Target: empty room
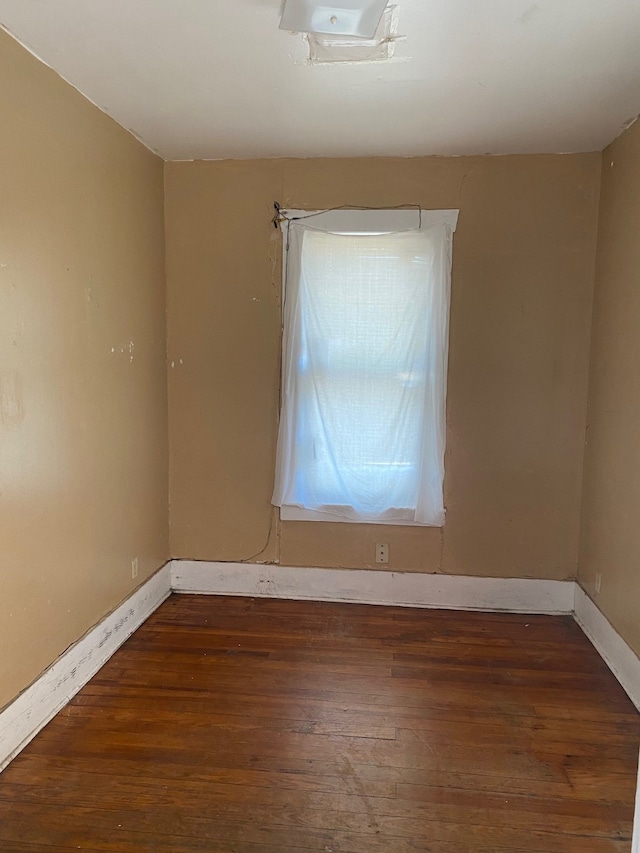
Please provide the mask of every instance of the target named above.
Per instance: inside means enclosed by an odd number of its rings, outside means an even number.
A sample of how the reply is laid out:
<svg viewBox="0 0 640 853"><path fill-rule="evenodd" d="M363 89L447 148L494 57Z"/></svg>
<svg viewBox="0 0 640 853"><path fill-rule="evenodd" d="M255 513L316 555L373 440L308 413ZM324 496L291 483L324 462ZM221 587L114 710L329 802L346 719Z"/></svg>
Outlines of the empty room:
<svg viewBox="0 0 640 853"><path fill-rule="evenodd" d="M0 853L633 853L640 850L640 123L640 4L635 0L234 0L0 0Z"/></svg>

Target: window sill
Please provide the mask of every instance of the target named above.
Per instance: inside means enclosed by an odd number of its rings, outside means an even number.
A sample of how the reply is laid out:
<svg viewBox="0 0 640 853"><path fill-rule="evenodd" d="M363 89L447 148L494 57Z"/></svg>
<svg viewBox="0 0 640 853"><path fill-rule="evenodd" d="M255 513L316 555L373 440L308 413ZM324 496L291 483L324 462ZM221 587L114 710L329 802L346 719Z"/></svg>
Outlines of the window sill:
<svg viewBox="0 0 640 853"><path fill-rule="evenodd" d="M390 510L381 516L373 517L357 517L355 512L346 507L327 507L323 510L313 510L297 506L284 505L279 508L281 521L312 521L357 524L367 524L424 527L442 527L444 524L428 524L413 520L414 510L404 509Z"/></svg>

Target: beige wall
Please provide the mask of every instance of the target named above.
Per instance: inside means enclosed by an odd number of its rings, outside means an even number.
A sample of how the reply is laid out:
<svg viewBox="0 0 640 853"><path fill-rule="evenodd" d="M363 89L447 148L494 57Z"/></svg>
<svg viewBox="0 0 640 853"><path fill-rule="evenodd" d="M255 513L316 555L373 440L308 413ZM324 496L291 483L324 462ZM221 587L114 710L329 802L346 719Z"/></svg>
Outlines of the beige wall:
<svg viewBox="0 0 640 853"><path fill-rule="evenodd" d="M372 566L375 541L390 542L390 568L497 576L570 577L576 573L592 291L600 164L599 154L501 157L167 163L165 170L169 340L171 555L205 560L278 559L287 565ZM446 470L447 523L444 530L288 522L281 526L270 506L274 469L279 372L280 242L270 222L274 199L288 207L313 209L345 204L383 206L417 202L428 208L461 208L454 249Z"/></svg>
<svg viewBox="0 0 640 853"><path fill-rule="evenodd" d="M0 34L0 707L12 698L97 620L117 604L167 559L166 412L162 162L5 34ZM131 581L131 557L140 557L139 578Z"/></svg>
<svg viewBox="0 0 640 853"><path fill-rule="evenodd" d="M595 292L588 425L584 485L579 580L620 633L640 655L640 257L640 122L638 122L604 151L602 157L602 179ZM595 595L596 571L602 575L601 594Z"/></svg>

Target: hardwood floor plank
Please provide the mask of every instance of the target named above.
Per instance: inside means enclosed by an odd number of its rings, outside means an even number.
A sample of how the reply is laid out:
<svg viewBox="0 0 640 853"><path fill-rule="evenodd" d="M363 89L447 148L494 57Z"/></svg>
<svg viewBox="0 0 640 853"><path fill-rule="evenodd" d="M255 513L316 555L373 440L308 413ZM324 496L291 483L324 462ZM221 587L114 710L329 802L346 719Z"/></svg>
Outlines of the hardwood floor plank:
<svg viewBox="0 0 640 853"><path fill-rule="evenodd" d="M492 700L513 704L531 705L537 703L565 708L573 703L581 705L587 694L589 704L603 710L608 708L615 712L628 711L629 701L626 696L610 695L608 688L610 681L595 681L578 686L568 684L563 686L561 678L556 684L532 684L525 678L516 683L499 683L488 672L486 678L456 682L455 674L443 673L441 677L427 683L405 683L400 679L373 679L346 677L342 678L313 673L307 666L294 681L283 676L254 675L249 685L246 678L222 673L218 676L197 673L192 671L176 672L157 670L138 670L113 667L95 677L96 684L108 686L113 683L120 685L147 689L182 690L219 694L252 693L259 691L261 695L336 701L360 702L371 705L394 705L400 703L410 707L422 708L426 704L451 700L468 703L474 684L476 694L490 694Z"/></svg>
<svg viewBox="0 0 640 853"><path fill-rule="evenodd" d="M432 834L431 823L456 823L456 816L464 814L468 825L488 825L599 836L610 834L610 825L615 825L620 834L630 836L631 813L627 804L590 802L566 798L536 797L513 794L505 795L423 785L399 785L395 797L376 797L359 790L355 775L353 794L334 794L307 790L299 792L300 808L290 812L291 790L184 780L161 787L141 784L133 777L120 777L116 780L94 776L77 780L92 785L5 785L0 793L0 815L7 799L14 802L57 805L63 812L78 807L95 810L120 812L127 811L179 810L183 819L225 815L239 821L258 819L262 825L298 823L298 812L304 815L304 824L323 828L337 828L338 823L355 822L361 833L378 829L382 822L395 820L401 828L420 822ZM410 832L420 834L421 830L414 828Z"/></svg>
<svg viewBox="0 0 640 853"><path fill-rule="evenodd" d="M262 806L254 807L249 814L244 806L228 802L221 804L201 803L201 814L193 814L181 808L129 808L99 809L76 805L71 811L56 801L42 801L32 807L27 803L15 803L9 811L0 799L0 841L27 840L45 844L54 832L60 844L81 845L84 836L97 849L122 849L124 839L130 835L150 833L158 838L170 838L175 843L185 838L213 841L226 840L224 833L233 838L241 834L248 840L284 837L291 846L308 846L319 838L332 847L336 836L349 834L369 840L370 848L378 835L387 840L388 848L395 849L395 838L412 843L422 842L423 847L432 842L466 843L470 845L478 838L489 840L496 845L523 847L530 835L543 839L550 850L561 849L569 836L584 843L582 850L594 849L598 841L630 841L630 828L615 822L605 835L596 819L552 816L546 826L543 815L533 815L530 823L519 813L474 809L464 815L464 825L436 815L431 819L417 807L410 817L381 815L374 812L329 812L299 805L278 811ZM586 831L578 831L579 824Z"/></svg>
<svg viewBox="0 0 640 853"><path fill-rule="evenodd" d="M396 726L382 724L381 720L366 719L363 715L358 719L346 714L334 719L303 720L247 715L192 713L184 712L181 716L183 724L189 726L192 731L217 729L236 734L249 733L287 732L380 740L396 740ZM108 713L103 709L99 709L103 713L96 713L96 709L89 715L83 707L84 713L78 715L78 705L60 716L70 726L81 725L84 731L90 729L137 731L135 730L162 731L175 722L175 711L119 709Z"/></svg>
<svg viewBox="0 0 640 853"><path fill-rule="evenodd" d="M83 726L116 729L144 723L155 725L174 722L176 712L180 712L181 720L195 729L203 727L219 727L289 731L303 733L327 734L378 739L396 740L398 728L452 741L480 743L524 739L542 748L547 741L566 744L567 739L590 745L605 739L609 744L626 747L640 736L640 721L634 717L624 720L570 720L563 717L555 718L479 714L470 710L427 709L423 716L394 713L381 715L361 709L355 710L329 703L279 703L269 707L262 701L257 709L255 700L244 704L236 697L224 708L211 709L211 702L186 702L182 699L158 698L150 711L148 700L143 698L127 699L110 696L96 702L81 701L72 703L60 712L60 719L72 725L77 721ZM396 725L388 725L391 718Z"/></svg>

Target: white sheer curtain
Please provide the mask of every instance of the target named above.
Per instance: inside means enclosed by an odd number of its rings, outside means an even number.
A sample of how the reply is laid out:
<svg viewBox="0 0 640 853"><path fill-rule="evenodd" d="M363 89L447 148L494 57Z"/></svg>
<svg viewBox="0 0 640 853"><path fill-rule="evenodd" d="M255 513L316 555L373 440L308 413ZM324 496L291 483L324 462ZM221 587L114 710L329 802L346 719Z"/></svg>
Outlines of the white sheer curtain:
<svg viewBox="0 0 640 853"><path fill-rule="evenodd" d="M373 234L362 228L363 212L358 212L355 233L344 233L349 222L343 218L342 233L321 228L315 218L289 223L287 239L283 353L283 391L273 503L281 507L284 518L441 526L444 522L443 494L446 379L452 233L457 212L432 211L420 228ZM379 229L380 216L371 222Z"/></svg>

